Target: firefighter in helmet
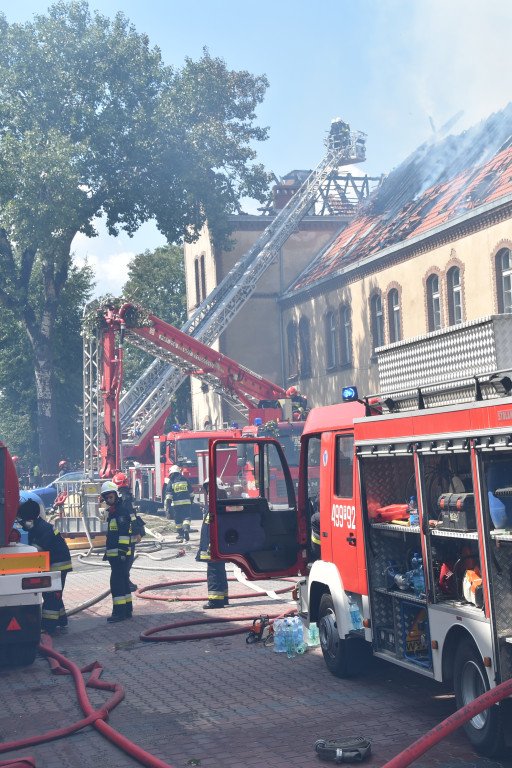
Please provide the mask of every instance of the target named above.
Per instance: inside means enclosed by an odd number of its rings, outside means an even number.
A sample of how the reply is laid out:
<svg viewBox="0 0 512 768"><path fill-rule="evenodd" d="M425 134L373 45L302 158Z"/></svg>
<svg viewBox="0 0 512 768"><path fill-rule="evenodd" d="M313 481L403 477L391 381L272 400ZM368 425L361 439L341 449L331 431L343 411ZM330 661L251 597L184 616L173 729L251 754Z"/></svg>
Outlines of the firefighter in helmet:
<svg viewBox="0 0 512 768"><path fill-rule="evenodd" d="M60 477L68 472L68 464L66 460L61 460L59 463L59 470L58 477Z"/></svg>
<svg viewBox="0 0 512 768"><path fill-rule="evenodd" d="M133 504L133 496L128 478L123 472L119 471L114 474L112 479L117 487L119 495L123 502L126 509L130 511L131 527L132 531L131 535L130 552L128 567L129 574L135 557L135 545L139 543L145 534L145 528L144 521L136 513L136 509ZM138 586L130 580L130 588L131 592L135 592Z"/></svg>
<svg viewBox="0 0 512 768"><path fill-rule="evenodd" d="M132 617L132 601L129 576L129 562L132 531L130 511L119 495L117 485L110 479L102 484L101 495L107 506L108 513L107 524L106 549L103 559L109 562L111 570L110 585L113 604L112 614L107 618L107 622L118 622Z"/></svg>
<svg viewBox="0 0 512 768"><path fill-rule="evenodd" d="M175 522L178 535L177 541L181 542L184 540L188 543L190 536L190 532L193 490L189 480L182 473L180 469L177 465L172 465L169 471L169 482L167 486L167 493L171 496Z"/></svg>
<svg viewBox="0 0 512 768"><path fill-rule="evenodd" d="M42 623L42 630L50 634L54 634L57 628L63 628L67 626L68 622L62 596L67 574L72 568L71 558L68 546L58 530L40 517L40 505L33 499L29 498L18 506L17 520L23 529L28 532L28 543L41 551L49 551L50 570L61 572L61 591L43 592Z"/></svg>
<svg viewBox="0 0 512 768"><path fill-rule="evenodd" d="M226 574L225 563L222 561L212 561L210 549L210 521L208 499L209 481L207 478L203 484L206 496L206 505L204 510L203 519L200 536L200 544L196 560L207 563L207 578L208 602L202 606L205 609L217 609L225 607L229 604L228 595L228 583ZM218 498L227 498L227 493L221 480L218 477L216 482L217 486L216 493Z"/></svg>

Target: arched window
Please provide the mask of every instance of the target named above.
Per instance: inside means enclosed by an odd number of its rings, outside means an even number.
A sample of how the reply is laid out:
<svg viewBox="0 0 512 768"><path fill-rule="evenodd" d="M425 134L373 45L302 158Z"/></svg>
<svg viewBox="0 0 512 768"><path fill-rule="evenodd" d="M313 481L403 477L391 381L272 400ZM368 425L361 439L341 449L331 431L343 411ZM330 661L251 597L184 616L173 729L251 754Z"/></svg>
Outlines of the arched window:
<svg viewBox="0 0 512 768"><path fill-rule="evenodd" d="M448 272L447 276L448 298L449 324L453 325L461 323L463 320L462 295L461 274L459 267L452 267Z"/></svg>
<svg viewBox="0 0 512 768"><path fill-rule="evenodd" d="M351 311L350 307L346 306L342 306L340 309L340 365L349 365L352 361L352 340Z"/></svg>
<svg viewBox="0 0 512 768"><path fill-rule="evenodd" d="M498 296L498 311L501 313L512 313L512 261L510 249L506 248L499 251L496 257L496 281Z"/></svg>
<svg viewBox="0 0 512 768"><path fill-rule="evenodd" d="M428 320L428 330L431 331L439 330L441 327L441 304L439 282L439 278L437 274L431 274L427 280L427 298Z"/></svg>
<svg viewBox="0 0 512 768"><path fill-rule="evenodd" d="M390 343L391 342L401 341L401 325L400 304L399 293L397 289L392 289L388 295L388 312L389 334Z"/></svg>
<svg viewBox="0 0 512 768"><path fill-rule="evenodd" d="M296 379L298 375L298 353L297 324L292 320L287 327L288 362L288 379Z"/></svg>
<svg viewBox="0 0 512 768"><path fill-rule="evenodd" d="M384 330L382 306L381 295L376 293L371 299L371 325L373 345L373 351L384 344Z"/></svg>
<svg viewBox="0 0 512 768"><path fill-rule="evenodd" d="M338 365L337 340L336 317L334 311L329 311L325 317L326 343L326 360L328 369L333 368Z"/></svg>
<svg viewBox="0 0 512 768"><path fill-rule="evenodd" d="M199 260L196 258L194 261L194 272L195 280L196 302L197 307L201 302L200 279L200 273Z"/></svg>
<svg viewBox="0 0 512 768"><path fill-rule="evenodd" d="M307 377L311 376L311 361L310 338L310 326L308 318L302 317L299 322L299 335L300 357L300 377Z"/></svg>
<svg viewBox="0 0 512 768"><path fill-rule="evenodd" d="M206 285L205 262L205 255L201 253L200 262L200 271L201 293L201 302L206 298Z"/></svg>

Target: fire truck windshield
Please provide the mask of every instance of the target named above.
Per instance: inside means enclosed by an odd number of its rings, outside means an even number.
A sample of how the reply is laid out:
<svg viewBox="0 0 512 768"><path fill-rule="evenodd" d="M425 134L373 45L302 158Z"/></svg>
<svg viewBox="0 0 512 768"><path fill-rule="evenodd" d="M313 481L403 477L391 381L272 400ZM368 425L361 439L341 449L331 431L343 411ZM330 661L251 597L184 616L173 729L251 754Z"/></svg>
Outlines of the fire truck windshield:
<svg viewBox="0 0 512 768"><path fill-rule="evenodd" d="M195 438L185 437L176 441L176 458L177 462L180 466L184 464L197 465L198 460L196 451L208 451L208 437Z"/></svg>
<svg viewBox="0 0 512 768"><path fill-rule="evenodd" d="M278 439L284 451L287 462L289 467L299 467L300 451L300 435L286 434L288 435L280 435Z"/></svg>

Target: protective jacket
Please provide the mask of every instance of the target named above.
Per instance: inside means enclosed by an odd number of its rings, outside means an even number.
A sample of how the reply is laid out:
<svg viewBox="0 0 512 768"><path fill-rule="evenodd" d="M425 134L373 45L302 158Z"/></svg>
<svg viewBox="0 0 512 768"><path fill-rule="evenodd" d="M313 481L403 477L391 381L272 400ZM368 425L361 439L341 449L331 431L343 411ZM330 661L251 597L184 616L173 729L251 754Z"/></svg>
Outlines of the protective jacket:
<svg viewBox="0 0 512 768"><path fill-rule="evenodd" d="M321 554L320 522L320 512L316 510L311 517L311 548L314 560L320 558Z"/></svg>
<svg viewBox="0 0 512 768"><path fill-rule="evenodd" d="M110 560L114 558L125 557L128 555L130 548L132 531L130 511L124 501L118 500L116 503L108 508L108 512L106 544L106 550L103 560Z"/></svg>
<svg viewBox="0 0 512 768"><path fill-rule="evenodd" d="M72 570L72 566L70 554L68 546L58 530L54 529L52 525L39 517L34 522L34 526L28 533L28 541L30 545L35 546L41 551L49 551L50 567L50 571L68 571Z"/></svg>
<svg viewBox="0 0 512 768"><path fill-rule="evenodd" d="M171 496L173 505L175 507L183 506L191 504L191 498L193 495L193 490L191 485L187 478L180 474L181 475L173 475L168 484L167 489L167 493Z"/></svg>

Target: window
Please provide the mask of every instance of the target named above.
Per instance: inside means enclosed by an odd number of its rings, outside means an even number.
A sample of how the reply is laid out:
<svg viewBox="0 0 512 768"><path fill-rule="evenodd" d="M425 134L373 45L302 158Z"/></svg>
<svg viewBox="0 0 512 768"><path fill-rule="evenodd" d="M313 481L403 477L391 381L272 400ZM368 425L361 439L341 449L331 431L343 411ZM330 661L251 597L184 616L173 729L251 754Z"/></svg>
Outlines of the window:
<svg viewBox="0 0 512 768"><path fill-rule="evenodd" d="M509 249L501 249L496 256L496 271L498 298L498 311L501 313L512 313L512 266L511 253Z"/></svg>
<svg viewBox="0 0 512 768"><path fill-rule="evenodd" d="M199 265L199 260L196 258L194 261L195 288L196 292L196 306L198 306L201 302L200 282Z"/></svg>
<svg viewBox="0 0 512 768"><path fill-rule="evenodd" d="M439 330L441 327L441 308L439 284L439 279L438 275L434 274L427 279L427 298L428 320L428 330L431 331Z"/></svg>
<svg viewBox="0 0 512 768"><path fill-rule="evenodd" d="M306 377L311 376L311 362L310 339L310 329L309 320L303 316L299 322L299 335L300 357L300 373L301 377Z"/></svg>
<svg viewBox="0 0 512 768"><path fill-rule="evenodd" d="M200 269L201 291L201 302L206 298L206 285L205 262L205 256L203 253L200 258Z"/></svg>
<svg viewBox="0 0 512 768"><path fill-rule="evenodd" d="M205 254L200 254L202 255L194 260L194 273L195 279L196 301L196 306L200 305L202 301L206 298L206 286L205 263Z"/></svg>
<svg viewBox="0 0 512 768"><path fill-rule="evenodd" d="M340 310L340 361L341 365L349 365L352 360L351 351L352 353L351 330L351 308L343 305Z"/></svg>
<svg viewBox="0 0 512 768"><path fill-rule="evenodd" d="M459 267L453 267L448 272L447 278L448 292L449 324L451 325L460 324L463 320L462 303L462 296L461 275Z"/></svg>
<svg viewBox="0 0 512 768"><path fill-rule="evenodd" d="M297 331L297 324L293 321L288 324L287 329L288 360L288 378L291 379L298 377L298 354Z"/></svg>
<svg viewBox="0 0 512 768"><path fill-rule="evenodd" d="M336 496L344 498L353 498L353 459L354 437L350 435L336 437L336 443L335 460L336 464L335 469L336 474L335 479L335 490Z"/></svg>
<svg viewBox="0 0 512 768"><path fill-rule="evenodd" d="M390 342L401 341L401 327L400 304L398 289L392 289L388 295L388 308L389 334Z"/></svg>
<svg viewBox="0 0 512 768"><path fill-rule="evenodd" d="M384 333L382 305L380 294L375 294L371 299L371 325L373 341L373 349L382 346L384 343Z"/></svg>
<svg viewBox="0 0 512 768"><path fill-rule="evenodd" d="M338 364L337 345L336 317L334 311L329 311L326 316L325 320L326 328L326 349L327 369L333 368Z"/></svg>

